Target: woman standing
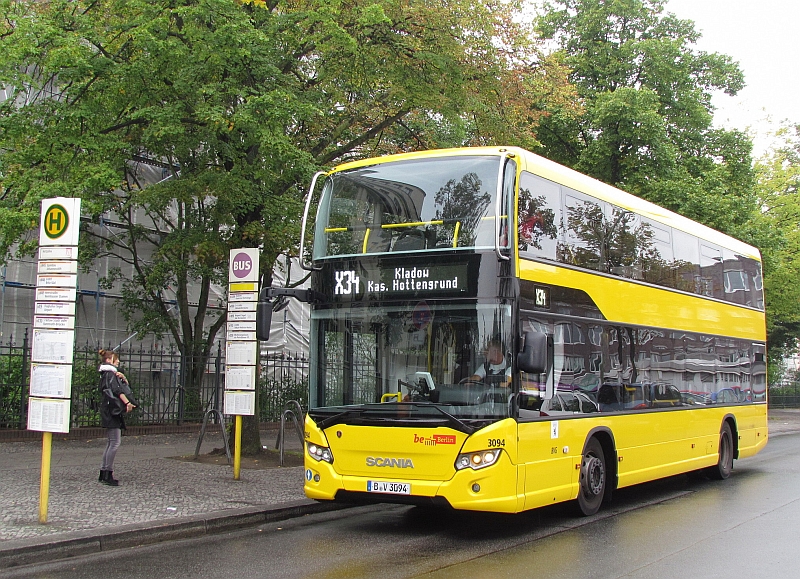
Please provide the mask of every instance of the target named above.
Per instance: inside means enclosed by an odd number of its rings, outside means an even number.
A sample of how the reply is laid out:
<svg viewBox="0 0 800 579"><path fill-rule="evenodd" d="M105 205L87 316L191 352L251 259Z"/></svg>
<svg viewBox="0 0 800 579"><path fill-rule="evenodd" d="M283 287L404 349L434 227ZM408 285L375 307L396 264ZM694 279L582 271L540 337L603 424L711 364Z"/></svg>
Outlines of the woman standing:
<svg viewBox="0 0 800 579"><path fill-rule="evenodd" d="M119 481L113 478L113 467L115 456L121 442L121 430L125 429L124 415L136 407L128 382L124 375L118 371L119 357L114 351L100 350L99 354L101 361L99 369L101 375L99 386L101 397L100 411L102 426L107 429L108 442L102 460L99 479L101 483L111 486L119 486Z"/></svg>

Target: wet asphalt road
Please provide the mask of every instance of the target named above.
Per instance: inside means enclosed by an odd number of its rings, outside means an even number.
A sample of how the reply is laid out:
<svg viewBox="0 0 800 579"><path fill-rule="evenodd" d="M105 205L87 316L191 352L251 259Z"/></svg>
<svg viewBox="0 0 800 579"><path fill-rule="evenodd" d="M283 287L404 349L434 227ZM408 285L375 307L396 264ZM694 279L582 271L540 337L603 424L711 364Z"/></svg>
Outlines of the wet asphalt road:
<svg viewBox="0 0 800 579"><path fill-rule="evenodd" d="M800 562L800 433L774 438L758 456L735 463L734 473L726 482L711 481L695 475L681 476L616 492L613 504L591 518L576 518L565 504L515 516L443 512L403 506L372 506L310 516L222 535L137 548L0 572L0 577L79 579L236 577L303 578L493 578L497 577L576 578L766 577L773 579L798 577Z"/></svg>

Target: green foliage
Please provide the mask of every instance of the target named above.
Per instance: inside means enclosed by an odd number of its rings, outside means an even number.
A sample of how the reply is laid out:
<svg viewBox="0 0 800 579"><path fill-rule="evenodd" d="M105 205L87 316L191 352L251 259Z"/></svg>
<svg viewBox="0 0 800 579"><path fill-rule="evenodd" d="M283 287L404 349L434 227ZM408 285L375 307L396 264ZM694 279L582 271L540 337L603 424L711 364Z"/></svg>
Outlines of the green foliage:
<svg viewBox="0 0 800 579"><path fill-rule="evenodd" d="M307 377L302 379L292 379L284 374L279 380L273 379L267 379L265 375L260 382L258 415L261 421L272 422L279 422L283 411L290 400L298 401L304 410L308 408L308 400L309 386ZM300 417L301 425L302 427L302 417Z"/></svg>
<svg viewBox="0 0 800 579"><path fill-rule="evenodd" d="M23 354L20 348L11 348L8 353L0 357L0 383L9 384L15 384L24 383L27 377L29 369L23 366L22 361Z"/></svg>
<svg viewBox="0 0 800 579"><path fill-rule="evenodd" d="M789 125L783 127L778 134L782 143L756 162L757 190L762 210L754 221L752 227L764 241L762 248L764 254L765 288L768 312L768 334L771 362L796 351L800 337L800 285L798 281L800 277L800 125Z"/></svg>
<svg viewBox="0 0 800 579"><path fill-rule="evenodd" d="M36 247L29 231L37 225L40 199L55 196L78 196L93 224L84 226L80 256L85 267L104 256L114 256L129 266L109 272L101 287L121 287L123 311L132 331L170 334L182 353L202 361L224 321L224 304L212 299L212 284L226 284L229 249L256 245L262 248L261 271L269 273L279 253L296 253L304 183L318 167L359 156L423 147L514 140L514 144L535 143L534 129L541 103L569 109L572 93L559 60L541 56L519 17L520 1L412 3L387 0L338 3L303 0L237 2L233 0L54 0L47 2L0 0L0 79L11 95L0 107L0 256L15 248L22 255ZM202 372L201 362L188 370L196 385Z"/></svg>
<svg viewBox="0 0 800 579"><path fill-rule="evenodd" d="M737 64L725 55L698 51L692 47L699 37L693 23L663 12L664 0L554 0L537 23L540 34L555 41L566 64L572 68L571 80L575 83L584 111L580 116L566 115L557 107L542 121L539 136L545 156L725 232L748 239L748 223L756 209L750 140L741 132L712 129L711 92L720 90L732 95L743 87L743 76Z"/></svg>
<svg viewBox="0 0 800 579"><path fill-rule="evenodd" d="M40 200L53 196L82 197L84 214L93 222L83 227L80 256L84 267L108 255L127 265L109 272L100 287L118 287L123 297L121 310L133 332L169 334L188 360L187 410L195 410L205 361L224 320L224 300L215 300L210 288L226 284L230 248L261 247L261 269L268 276L279 253L296 253L304 184L317 168L354 157L422 147L514 140L514 144L535 143L534 128L541 102L567 109L572 93L560 62L540 56L521 20L519 0L500 3L460 0L444 3L357 0L348 3L299 0L237 2L233 0L54 0L47 2L0 0L0 81L11 95L0 107L0 254L4 259L13 247L22 255L35 249L30 230L38 224Z"/></svg>
<svg viewBox="0 0 800 579"><path fill-rule="evenodd" d="M71 421L73 425L82 426L100 426L99 404L101 399L101 395L98 388L99 380L98 366L96 360L96 351L84 352L79 353L74 362L72 374L72 414Z"/></svg>
<svg viewBox="0 0 800 579"><path fill-rule="evenodd" d="M699 36L692 23L664 12L664 0L554 0L537 24L542 36L555 40L565 63L572 68L571 80L575 83L583 106L582 116L566 116L556 107L540 126L541 152L546 156L757 246L763 254L770 365L795 346L800 333L800 275L797 188L799 148L794 129L783 147L753 167L750 138L738 131L712 128L711 93L718 90L733 95L745 85L738 65L725 55L699 51L693 48Z"/></svg>
<svg viewBox="0 0 800 579"><path fill-rule="evenodd" d="M29 366L22 365L23 355L21 349L10 347L0 356L0 427L18 427L20 423L23 397L27 389L27 377L29 373Z"/></svg>

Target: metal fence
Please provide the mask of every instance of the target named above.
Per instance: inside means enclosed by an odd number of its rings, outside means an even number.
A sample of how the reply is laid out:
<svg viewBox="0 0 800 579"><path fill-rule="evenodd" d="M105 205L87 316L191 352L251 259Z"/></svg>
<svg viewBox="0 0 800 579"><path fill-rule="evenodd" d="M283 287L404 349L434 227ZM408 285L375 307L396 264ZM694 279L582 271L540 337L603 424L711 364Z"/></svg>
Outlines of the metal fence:
<svg viewBox="0 0 800 579"><path fill-rule="evenodd" d="M148 349L133 346L118 351L121 361L120 369L127 377L139 406L125 421L131 425L179 424L186 422L200 422L208 409L223 410L225 375L224 349L219 343L206 360L183 355L175 349ZM308 360L303 354L262 356L257 396L259 420L263 422L279 421L288 400L297 400L306 409L308 386ZM0 343L0 428L25 428L30 367L30 345L27 332L19 344L12 337L5 343ZM87 344L75 349L72 382L71 427L100 426L98 409L99 395L98 350Z"/></svg>
<svg viewBox="0 0 800 579"><path fill-rule="evenodd" d="M29 365L28 359L29 355L27 332L23 341L20 345L15 342L13 336L5 343L0 343L0 428L26 428L24 415L27 405L27 396Z"/></svg>
<svg viewBox="0 0 800 579"><path fill-rule="evenodd" d="M769 390L769 403L771 407L778 408L796 408L800 407L800 382L796 382L778 387L771 387Z"/></svg>
<svg viewBox="0 0 800 579"><path fill-rule="evenodd" d="M196 360L173 349L147 349L132 346L120 351L121 370L126 374L140 407L125 421L132 425L181 424L185 422L200 422L208 409L223 410L225 371L224 351L220 343L206 360ZM280 354L261 357L257 396L259 421L276 423L289 400L297 400L307 409L309 360L302 354ZM0 345L0 429L25 429L30 365L30 342L27 331L19 342L12 337ZM71 427L100 426L100 418L97 409L99 399L98 350L87 344L75 350L73 368L71 416ZM769 402L771 407L779 408L800 407L800 381L769 389Z"/></svg>

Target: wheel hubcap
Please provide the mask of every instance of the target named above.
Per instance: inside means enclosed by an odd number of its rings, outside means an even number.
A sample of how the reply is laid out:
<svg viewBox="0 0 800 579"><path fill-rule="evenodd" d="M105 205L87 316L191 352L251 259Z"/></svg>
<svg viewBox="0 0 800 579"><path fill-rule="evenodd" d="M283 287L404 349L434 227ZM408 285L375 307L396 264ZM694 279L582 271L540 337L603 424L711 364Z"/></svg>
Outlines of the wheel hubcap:
<svg viewBox="0 0 800 579"><path fill-rule="evenodd" d="M600 494L603 490L604 476L604 469L602 461L597 457L589 455L585 458L583 471L584 487L588 493L595 496Z"/></svg>

